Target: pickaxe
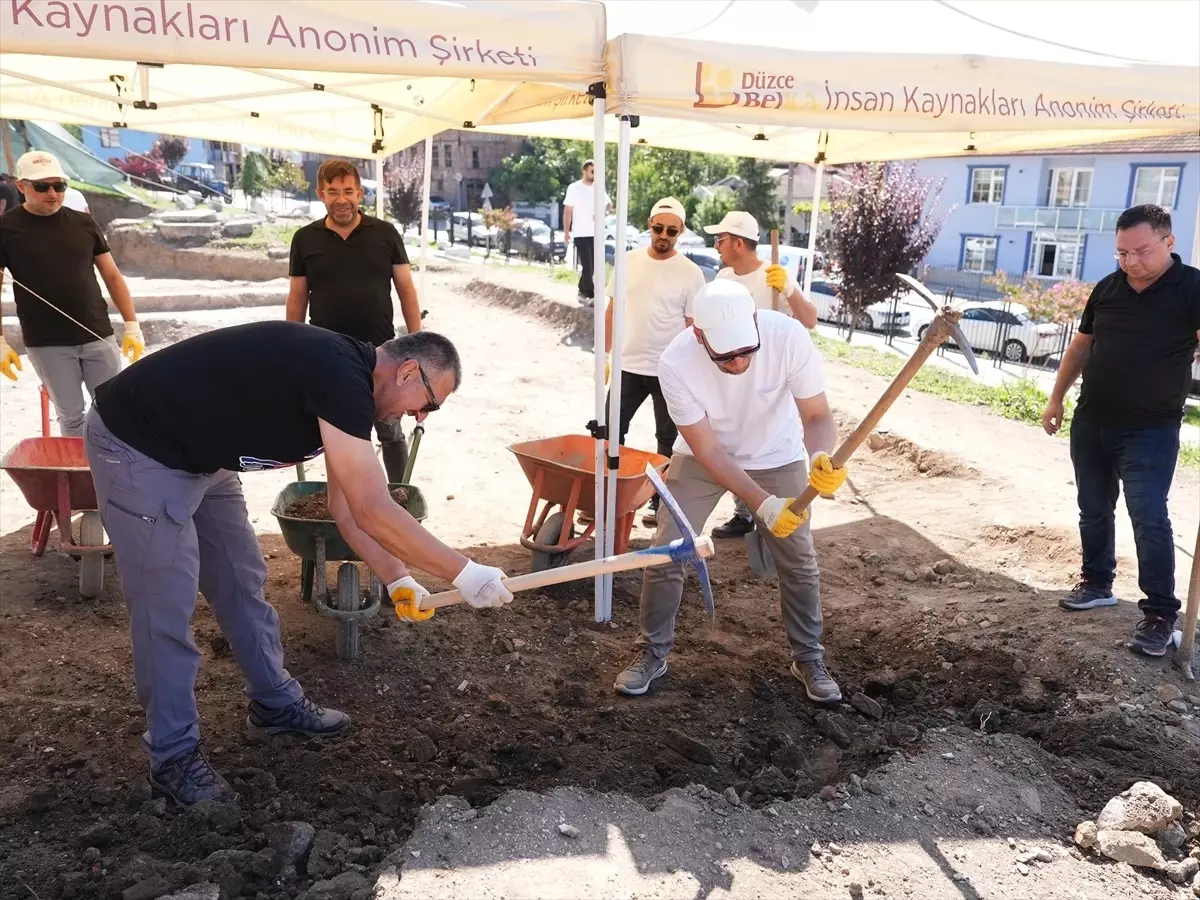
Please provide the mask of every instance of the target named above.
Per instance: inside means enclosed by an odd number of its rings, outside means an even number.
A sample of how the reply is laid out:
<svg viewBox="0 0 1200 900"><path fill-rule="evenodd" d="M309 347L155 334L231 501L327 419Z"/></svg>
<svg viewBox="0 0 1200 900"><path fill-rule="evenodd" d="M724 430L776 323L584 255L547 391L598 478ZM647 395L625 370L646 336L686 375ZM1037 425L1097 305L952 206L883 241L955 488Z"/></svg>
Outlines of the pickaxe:
<svg viewBox="0 0 1200 900"><path fill-rule="evenodd" d="M884 415L935 349L948 338L953 338L966 358L973 372L978 375L978 367L969 342L958 325L962 312L949 306L941 307L924 285L904 273L896 275L926 300L936 313L924 336L911 356L876 403L831 457L834 465L841 468L874 430ZM756 577L775 575L774 562L757 527L745 537L749 566ZM807 508L817 497L817 492L807 485L790 508L796 514Z"/></svg>
<svg viewBox="0 0 1200 900"><path fill-rule="evenodd" d="M1200 530L1198 530L1195 550L1192 560L1191 573L1182 630L1173 634L1177 647L1174 657L1174 665L1180 669L1186 679L1190 681L1196 680L1193 670L1193 651L1196 634L1198 616L1200 616Z"/></svg>
<svg viewBox="0 0 1200 900"><path fill-rule="evenodd" d="M706 608L710 615L715 617L715 604L705 558L714 554L714 546L710 537L696 535L673 496L652 466L648 464L646 474L654 485L661 499L661 503L670 513L681 533L682 537L662 546L655 546L614 556L507 578L504 584L514 593L607 574L669 564L692 564L699 578ZM419 609L428 610L464 602L459 590L451 590L425 598Z"/></svg>

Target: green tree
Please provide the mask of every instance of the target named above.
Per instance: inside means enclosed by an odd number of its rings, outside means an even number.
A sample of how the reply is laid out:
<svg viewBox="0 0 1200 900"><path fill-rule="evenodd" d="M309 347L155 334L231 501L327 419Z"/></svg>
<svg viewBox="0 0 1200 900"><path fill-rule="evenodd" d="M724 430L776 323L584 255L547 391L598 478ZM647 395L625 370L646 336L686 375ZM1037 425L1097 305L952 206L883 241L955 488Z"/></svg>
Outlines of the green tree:
<svg viewBox="0 0 1200 900"><path fill-rule="evenodd" d="M665 197L672 196L681 201L691 216L700 203L694 196L695 187L708 185L731 173L735 166L734 158L697 152L666 148L634 146L631 150L629 193L629 222L637 227L644 227L654 203Z"/></svg>
<svg viewBox="0 0 1200 900"><path fill-rule="evenodd" d="M719 189L710 196L698 202L695 211L688 219L690 230L703 234L702 229L708 225L714 225L722 220L727 213L736 209L740 208L738 197L731 190Z"/></svg>
<svg viewBox="0 0 1200 900"><path fill-rule="evenodd" d="M82 143L83 141L83 132L81 126L74 124L65 124L63 127L68 133L78 141Z"/></svg>
<svg viewBox="0 0 1200 900"><path fill-rule="evenodd" d="M582 163L591 157L592 145L586 142L557 139L529 138L524 144L521 151L504 158L500 165L490 171L488 181L496 195L496 200L505 203L516 199L532 203L561 202L568 185L581 177Z"/></svg>
<svg viewBox="0 0 1200 900"><path fill-rule="evenodd" d="M241 187L246 196L255 199L262 197L271 187L270 179L271 175L270 164L266 157L256 151L252 151L246 154L241 171Z"/></svg>
<svg viewBox="0 0 1200 900"><path fill-rule="evenodd" d="M307 191L309 184L305 177L302 169L293 162L287 160L276 164L269 178L269 186L273 189L285 194L293 195Z"/></svg>
<svg viewBox="0 0 1200 900"><path fill-rule="evenodd" d="M170 135L166 135L154 143L158 150L156 155L160 157L169 169L174 169L186 156L190 148L190 142L188 138Z"/></svg>
<svg viewBox="0 0 1200 900"><path fill-rule="evenodd" d="M771 173L773 166L772 162L742 157L737 160L736 174L744 184L738 192L738 208L753 214L763 232L780 227L776 194L777 183Z"/></svg>

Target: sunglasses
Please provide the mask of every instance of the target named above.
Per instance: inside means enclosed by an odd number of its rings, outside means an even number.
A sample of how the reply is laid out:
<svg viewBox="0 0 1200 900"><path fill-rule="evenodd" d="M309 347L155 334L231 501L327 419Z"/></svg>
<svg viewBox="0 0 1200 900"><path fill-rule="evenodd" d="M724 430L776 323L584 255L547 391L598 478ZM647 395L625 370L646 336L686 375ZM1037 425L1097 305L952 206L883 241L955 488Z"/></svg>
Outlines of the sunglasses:
<svg viewBox="0 0 1200 900"><path fill-rule="evenodd" d="M64 194L68 186L66 182L57 181L44 182L40 181L31 182L32 186L37 193L45 193L51 190Z"/></svg>
<svg viewBox="0 0 1200 900"><path fill-rule="evenodd" d="M676 237L681 233L681 229L673 226L665 226L661 224L651 225L651 230L657 235L661 235L665 232L668 237Z"/></svg>
<svg viewBox="0 0 1200 900"><path fill-rule="evenodd" d="M440 409L440 405L436 400L436 396L430 383L420 363L418 363L418 371L425 388L430 398L429 402L420 410L421 413L428 414L436 411Z"/></svg>
<svg viewBox="0 0 1200 900"><path fill-rule="evenodd" d="M757 344L753 347L726 354L717 355L709 354L711 360L715 363L727 363L735 361L744 357L749 357L758 352L761 346L761 338Z"/></svg>

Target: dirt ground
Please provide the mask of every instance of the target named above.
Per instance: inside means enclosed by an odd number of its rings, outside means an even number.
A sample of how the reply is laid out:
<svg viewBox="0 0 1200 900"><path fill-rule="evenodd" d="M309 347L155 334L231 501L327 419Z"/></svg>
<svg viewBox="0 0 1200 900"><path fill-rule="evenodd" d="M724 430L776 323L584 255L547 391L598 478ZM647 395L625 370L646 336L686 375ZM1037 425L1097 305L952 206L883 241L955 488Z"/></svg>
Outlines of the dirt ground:
<svg viewBox="0 0 1200 900"><path fill-rule="evenodd" d="M123 605L111 563L100 599L79 600L74 561L62 554L28 557L31 514L8 478L0 484L0 897L157 897L198 882L214 882L225 898L366 897L379 874L379 897L468 896L472 891L441 871L433 845L472 844L476 827L504 832L510 812L581 816L576 854L627 854L635 866L681 877L623 892L648 896L854 896L852 882L871 896L1183 897L1166 879L1070 855L1072 828L1136 779L1155 780L1184 804L1188 823L1200 812L1200 691L1161 662L1134 657L1125 646L1137 617L1135 605L1068 616L1054 604L1079 564L1067 446L1025 426L917 394L907 394L889 416L887 444L856 459L846 488L814 511L830 665L850 703L823 710L806 703L790 678L775 586L751 577L740 544L720 543L712 565L718 619L708 622L694 584L685 596L670 673L643 699L618 698L610 687L636 636L638 575L617 576L612 624L592 622L590 582L524 595L502 611L447 610L415 627L381 616L365 627L360 660L341 663L334 654L336 625L299 599L299 561L284 547L268 509L290 471L247 476L247 497L269 561L268 598L280 612L290 670L317 701L351 712L356 729L342 742L246 742L241 677L206 605L199 604L193 629L205 659L197 686L206 747L242 795L239 803L181 813L148 796ZM590 360L579 348L578 316L450 273L434 277L428 324L458 342L466 364L463 389L429 421L414 475L430 503L427 527L474 557L514 573L528 570L529 555L517 542L530 490L505 447L512 442L576 431L591 417ZM879 378L830 364L830 394L845 431L882 390ZM36 394L27 380L0 386L0 447L37 431ZM1200 502L1196 473L1181 473L1171 500L1184 590ZM658 822L691 816L683 797L706 826L662 833L677 853L639 854L639 836ZM1053 861L1024 878L1008 857L1034 844L1053 848ZM1122 519L1120 596L1136 600L1131 535ZM293 865L286 850L301 822L317 832L312 852ZM798 866L817 880L789 882L740 875L748 860L778 879ZM637 418L629 443L652 447L649 409ZM508 860L527 852L549 866L550 847L503 845ZM581 874L575 897L613 895ZM508 284L553 292L552 282L511 277ZM505 896L551 896L510 881ZM620 813L626 825L618 841L604 825ZM1167 706L1157 692L1168 684L1182 695ZM621 795L579 806L588 791ZM537 802L512 791L555 792ZM842 848L814 856L813 841ZM729 818L727 838L707 826ZM538 878L571 877L548 868Z"/></svg>

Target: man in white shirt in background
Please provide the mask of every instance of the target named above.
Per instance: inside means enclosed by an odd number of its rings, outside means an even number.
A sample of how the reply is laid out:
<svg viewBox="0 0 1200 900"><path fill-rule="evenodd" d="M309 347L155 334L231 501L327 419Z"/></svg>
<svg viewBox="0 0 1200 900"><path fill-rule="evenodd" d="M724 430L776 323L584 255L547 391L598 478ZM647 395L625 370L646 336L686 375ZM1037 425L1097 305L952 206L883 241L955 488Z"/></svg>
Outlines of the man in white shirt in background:
<svg viewBox="0 0 1200 900"><path fill-rule="evenodd" d="M782 266L770 263L756 255L760 232L757 220L747 211L730 211L718 225L704 227L704 231L715 236L714 247L719 253L723 267L716 277L736 281L747 288L758 309L773 309L773 292L777 290L786 303L786 308L782 310L801 322L808 329L816 328L818 310L802 293L796 283ZM712 528L711 535L716 538L738 538L754 530L754 525L750 510L738 499L731 520Z"/></svg>
<svg viewBox="0 0 1200 900"><path fill-rule="evenodd" d="M660 356L674 337L691 324L692 302L705 284L703 272L696 264L675 250L677 240L684 230L686 215L683 205L675 198L667 197L653 205L648 222L652 237L649 247L629 250L626 255L625 325L622 352L621 400L619 440L623 446L632 418L648 396L652 398L658 454L669 457L678 434L669 414L657 375ZM605 351L610 354L612 349L614 279L610 278L606 291L609 297L606 314ZM650 501L650 511L643 519L643 524L653 528L659 499L656 494Z"/></svg>
<svg viewBox="0 0 1200 900"><path fill-rule="evenodd" d="M594 162L589 159L584 162L582 169L582 178L569 184L564 199L564 242L569 246L573 241L582 270L578 285L579 300L589 306L594 303L594 241L595 237L594 214ZM613 208L609 196L605 192L605 215Z"/></svg>
<svg viewBox="0 0 1200 900"><path fill-rule="evenodd" d="M826 399L819 357L804 326L780 312L757 310L747 288L727 278L708 283L693 302L694 328L675 337L660 357L659 380L671 415L680 432L666 480L687 521L701 528L725 493L731 491L755 511L755 517L778 572L782 616L792 655L791 671L814 703L840 702L842 692L824 665L818 569L807 510L798 516L788 508L807 484L822 494L831 494L846 480L846 467L834 468L829 453L836 439L836 425ZM616 691L641 696L667 669L666 658L674 642L674 624L685 584L682 563L645 569L640 602L639 655L616 679ZM673 517L660 516L654 544L662 545L681 536Z"/></svg>

